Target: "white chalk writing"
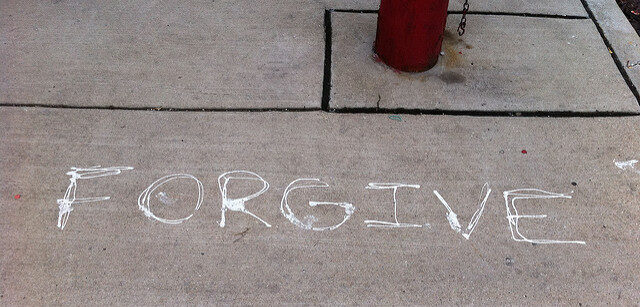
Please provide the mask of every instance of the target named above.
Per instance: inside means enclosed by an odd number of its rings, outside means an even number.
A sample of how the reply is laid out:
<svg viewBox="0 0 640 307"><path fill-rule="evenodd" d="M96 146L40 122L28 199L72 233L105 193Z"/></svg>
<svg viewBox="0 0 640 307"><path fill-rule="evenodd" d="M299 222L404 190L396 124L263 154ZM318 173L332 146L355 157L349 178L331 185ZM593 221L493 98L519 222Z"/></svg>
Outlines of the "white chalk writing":
<svg viewBox="0 0 640 307"><path fill-rule="evenodd" d="M70 213L74 209L72 205L76 204L110 200L109 196L100 197L76 198L77 182L80 179L90 179L121 174L120 173L124 170L132 170L134 167L113 167L103 168L100 166L92 166L94 167L84 168L71 167L71 171L67 172L66 175L70 176L70 183L63 198L57 200L59 207L59 213L57 226L62 230L67 223Z"/></svg>
<svg viewBox="0 0 640 307"><path fill-rule="evenodd" d="M472 217L466 229L463 232L461 226L458 220L457 215L451 208L441 195L435 189L433 192L438 198L447 210L447 219L452 229L458 233L461 233L462 236L468 240L471 234L477 225L482 214L489 196L492 190L489 188L489 184L485 183L482 188L481 195L485 194L480 203L478 208ZM484 193L486 190L486 194Z"/></svg>
<svg viewBox="0 0 640 307"><path fill-rule="evenodd" d="M373 220L365 220L365 224L367 224L367 227L397 228L415 227L418 228L423 227L423 225L405 223L401 223L398 221L397 206L397 200L396 196L398 187L405 187L419 189L421 185L416 185L400 183L370 183L364 188L369 189L392 189L393 191L394 218L394 222L390 222Z"/></svg>
<svg viewBox="0 0 640 307"><path fill-rule="evenodd" d="M156 216L151 210L150 201L151 196L155 190L166 183L176 179L190 179L196 182L198 190L197 200L194 212L198 210L202 204L204 195L202 183L194 176L187 174L173 174L161 178L152 183L152 184L141 193L138 199L138 207L148 218L157 220L157 221L168 224L179 224L191 218L194 213L182 218L176 219L168 219ZM163 199L161 195L161 200Z"/></svg>
<svg viewBox="0 0 640 307"><path fill-rule="evenodd" d="M351 203L343 202L325 202L309 201L309 206L314 207L320 205L332 205L344 208L345 214L342 221L336 225L319 227L314 227L313 224L318 220L312 215L308 215L301 221L296 217L289 206L288 201L289 193L296 189L309 188L326 188L330 185L315 178L301 178L295 180L288 185L284 192L281 204L281 211L284 216L295 225L303 229L319 231L330 230L335 230L347 221L351 216L355 210L355 208Z"/></svg>
<svg viewBox="0 0 640 307"><path fill-rule="evenodd" d="M546 218L546 215L520 215L515 205L515 200L534 199L547 199L562 198L571 199L571 196L563 194L549 192L537 189L517 189L503 192L503 194L507 211L507 216L513 240L520 242L526 242L540 244L587 244L583 241L567 241L543 239L530 239L524 236L520 231L518 221L522 218L530 218L534 219L539 218Z"/></svg>

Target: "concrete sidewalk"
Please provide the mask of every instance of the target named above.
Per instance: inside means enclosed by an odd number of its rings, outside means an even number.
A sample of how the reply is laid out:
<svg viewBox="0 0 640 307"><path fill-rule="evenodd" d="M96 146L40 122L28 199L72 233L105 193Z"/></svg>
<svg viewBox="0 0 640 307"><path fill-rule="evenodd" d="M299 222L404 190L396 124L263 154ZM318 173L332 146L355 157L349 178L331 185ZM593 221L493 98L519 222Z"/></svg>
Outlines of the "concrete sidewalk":
<svg viewBox="0 0 640 307"><path fill-rule="evenodd" d="M448 35L439 66L423 74L399 74L374 61L369 50L374 35L377 1L200 2L0 2L0 208L4 214L0 224L0 303L4 305L67 304L155 305L160 304L445 304L615 304L630 305L640 301L640 210L638 194L640 180L638 124L639 39L612 0L472 2L466 36ZM454 30L459 15L452 12L447 27ZM451 1L450 11L460 10L462 1ZM383 223L395 228L369 227Z"/></svg>

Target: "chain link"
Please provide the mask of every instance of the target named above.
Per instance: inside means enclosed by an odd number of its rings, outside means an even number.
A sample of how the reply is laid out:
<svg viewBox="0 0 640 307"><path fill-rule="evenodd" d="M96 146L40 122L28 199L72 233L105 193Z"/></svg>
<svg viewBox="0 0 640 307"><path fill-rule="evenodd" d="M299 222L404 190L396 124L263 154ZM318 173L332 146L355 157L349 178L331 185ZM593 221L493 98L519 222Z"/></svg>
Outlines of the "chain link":
<svg viewBox="0 0 640 307"><path fill-rule="evenodd" d="M457 30L457 31L460 37L461 36L465 33L466 21L466 16L469 9L469 4L468 0L465 0L463 7L462 15L460 23Z"/></svg>

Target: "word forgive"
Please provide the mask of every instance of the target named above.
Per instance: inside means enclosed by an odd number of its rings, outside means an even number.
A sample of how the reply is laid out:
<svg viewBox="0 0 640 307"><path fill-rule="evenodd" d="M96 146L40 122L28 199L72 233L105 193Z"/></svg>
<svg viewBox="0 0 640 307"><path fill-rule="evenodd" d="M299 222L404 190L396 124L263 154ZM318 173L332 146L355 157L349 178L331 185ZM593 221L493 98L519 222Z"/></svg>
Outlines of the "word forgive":
<svg viewBox="0 0 640 307"><path fill-rule="evenodd" d="M138 198L138 207L148 218L167 224L179 224L191 218L203 203L204 187L200 180L190 174L171 174L154 181L151 185L142 191ZM248 201L258 197L269 189L269 183L256 173L244 170L236 170L223 173L217 178L222 201L220 227L226 227L226 211L240 212L250 216L266 227L271 227L271 224L248 210L245 205ZM170 219L157 216L151 209L150 200L155 191L163 185L175 179L185 179L194 181L197 186L197 199L192 213L179 219ZM357 208L350 202L309 201L309 207L324 206L336 206L345 211L341 222L328 226L315 226L316 218L310 215L301 220L295 214L289 205L288 198L293 191L302 189L319 188L329 188L328 184L316 178L300 178L291 182L284 190L280 205L281 214L294 225L302 229L316 231L331 231L337 229L350 219ZM570 199L572 196L531 188L504 191L503 196L507 212L506 216L513 241L541 244L587 244L583 241L568 240L534 239L525 237L522 233L519 221L523 219L544 219L547 215L535 215L519 214L516 201L528 199L550 199L561 198ZM117 175L135 168L118 166L104 168L100 166L85 168L72 167L66 175L70 176L70 182L63 198L57 200L59 208L58 227L63 230L75 205L110 200L110 196L81 198L75 197L79 181ZM481 191L482 199L467 226L463 228L455 212L440 193L434 189L433 193L446 209L446 217L451 228L468 240L479 222L492 189L485 183ZM420 185L400 183L369 183L364 189L387 190L392 191L394 216L393 221L364 220L366 227L389 228L420 228L425 225L405 223L398 221L398 205L396 196L400 188L419 189ZM228 183L232 181L255 181L262 185L261 190L239 198L230 198ZM158 197L166 197L163 192L159 192ZM623 168L621 164L616 166Z"/></svg>

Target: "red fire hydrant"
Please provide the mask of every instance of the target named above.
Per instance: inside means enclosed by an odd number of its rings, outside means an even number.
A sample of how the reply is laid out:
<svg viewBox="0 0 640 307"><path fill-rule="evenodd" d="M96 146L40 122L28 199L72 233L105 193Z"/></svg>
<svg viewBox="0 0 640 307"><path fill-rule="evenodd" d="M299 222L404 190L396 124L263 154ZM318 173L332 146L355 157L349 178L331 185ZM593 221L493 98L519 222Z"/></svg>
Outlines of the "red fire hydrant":
<svg viewBox="0 0 640 307"><path fill-rule="evenodd" d="M440 53L447 16L448 0L381 0L378 18L376 39L374 47L374 51L381 60L388 65L398 70L408 72L418 72L428 70L436 64Z"/></svg>

